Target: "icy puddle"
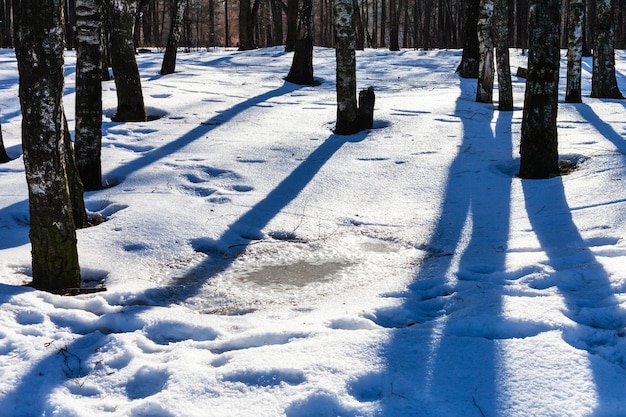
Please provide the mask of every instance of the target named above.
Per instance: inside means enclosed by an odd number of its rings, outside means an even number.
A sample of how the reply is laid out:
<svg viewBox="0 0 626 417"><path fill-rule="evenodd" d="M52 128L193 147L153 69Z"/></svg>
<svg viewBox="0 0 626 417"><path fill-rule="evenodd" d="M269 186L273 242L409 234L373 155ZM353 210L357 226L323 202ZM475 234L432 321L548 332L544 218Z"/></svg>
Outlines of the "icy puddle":
<svg viewBox="0 0 626 417"><path fill-rule="evenodd" d="M257 270L247 272L237 279L243 282L252 283L262 286L280 286L289 285L297 287L303 287L309 284L327 282L332 280L333 276L345 268L352 265L351 263L335 261L321 262L299 261L294 263L285 265L266 265Z"/></svg>

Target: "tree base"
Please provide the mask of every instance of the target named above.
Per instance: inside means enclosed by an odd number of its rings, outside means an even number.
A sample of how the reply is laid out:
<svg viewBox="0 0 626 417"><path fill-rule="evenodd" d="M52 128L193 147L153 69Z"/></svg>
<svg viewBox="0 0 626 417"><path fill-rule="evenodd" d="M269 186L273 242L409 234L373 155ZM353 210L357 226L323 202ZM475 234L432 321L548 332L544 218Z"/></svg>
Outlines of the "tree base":
<svg viewBox="0 0 626 417"><path fill-rule="evenodd" d="M373 87L368 88L359 92L358 106L355 121L338 120L334 133L338 135L350 135L365 130L373 128L373 117L375 101L375 95Z"/></svg>

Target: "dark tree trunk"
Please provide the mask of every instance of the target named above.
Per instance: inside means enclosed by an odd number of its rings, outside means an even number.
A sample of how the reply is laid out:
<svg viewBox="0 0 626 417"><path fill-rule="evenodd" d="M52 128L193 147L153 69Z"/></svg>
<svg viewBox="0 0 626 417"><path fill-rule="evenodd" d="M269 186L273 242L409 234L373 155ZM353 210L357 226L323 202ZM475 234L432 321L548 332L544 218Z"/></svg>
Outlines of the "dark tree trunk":
<svg viewBox="0 0 626 417"><path fill-rule="evenodd" d="M65 19L65 44L66 48L70 50L75 48L76 40L76 30L75 32L76 24L76 0L65 0L65 11L64 15Z"/></svg>
<svg viewBox="0 0 626 417"><path fill-rule="evenodd" d="M230 46L230 35L229 24L230 20L229 15L229 2L228 0L224 0L224 9L225 15L224 19L225 41L225 45L226 47Z"/></svg>
<svg viewBox="0 0 626 417"><path fill-rule="evenodd" d="M77 18L77 48L75 116L76 120L74 153L79 173L85 190L91 191L101 189L102 185L101 167L102 109L101 55L100 51L102 27L101 20L101 4L99 0L77 0L76 4Z"/></svg>
<svg viewBox="0 0 626 417"><path fill-rule="evenodd" d="M390 29L389 34L390 38L390 42L389 47L390 51L400 51L399 38L399 17L398 15L399 11L398 0L389 0Z"/></svg>
<svg viewBox="0 0 626 417"><path fill-rule="evenodd" d="M77 164L74 156L74 152L72 144L71 135L65 115L63 113L63 122L64 128L63 133L63 143L64 149L63 153L65 160L65 169L69 192L73 218L75 229L86 227L88 223L88 218L84 202L84 190Z"/></svg>
<svg viewBox="0 0 626 417"><path fill-rule="evenodd" d="M216 46L215 22L215 0L209 0L208 6L209 32L209 46L212 47Z"/></svg>
<svg viewBox="0 0 626 417"><path fill-rule="evenodd" d="M363 50L365 43L365 32L363 23L361 17L360 9L359 5L358 0L353 0L353 7L355 30L355 48L358 50Z"/></svg>
<svg viewBox="0 0 626 417"><path fill-rule="evenodd" d="M285 49L286 52L290 52L295 51L296 45L298 21L298 0L287 0L287 35Z"/></svg>
<svg viewBox="0 0 626 417"><path fill-rule="evenodd" d="M172 0L170 14L171 12L171 22L169 35L160 73L162 75L170 74L175 72L177 50L181 35L181 30L185 8L185 0Z"/></svg>
<svg viewBox="0 0 626 417"><path fill-rule="evenodd" d="M273 41L274 45L282 45L284 37L283 29L282 14L282 9L279 4L280 0L270 0L270 4L272 16L272 33Z"/></svg>
<svg viewBox="0 0 626 417"><path fill-rule="evenodd" d="M101 81L110 81L111 77L109 70L111 67L111 56L110 52L111 46L110 28L111 26L108 8L106 0L99 0L100 4L101 18L100 48L101 58Z"/></svg>
<svg viewBox="0 0 626 417"><path fill-rule="evenodd" d="M341 135L346 135L355 133L359 130L357 124L356 78L355 35L353 0L335 0L334 9L335 33L336 63L337 115L337 119L335 133Z"/></svg>
<svg viewBox="0 0 626 417"><path fill-rule="evenodd" d="M498 110L503 111L512 111L514 107L513 99L511 73L509 55L509 0L495 0L494 7L494 20L496 48L496 54L498 81L499 100L498 105Z"/></svg>
<svg viewBox="0 0 626 417"><path fill-rule="evenodd" d="M614 0L598 0L596 3L597 7L596 12L595 37L593 52L593 68L591 97L598 98L612 98L621 99L623 98L616 81L615 65L614 42L615 26L614 22L615 14L615 5Z"/></svg>
<svg viewBox="0 0 626 417"><path fill-rule="evenodd" d="M2 6L0 12L2 13L1 17L2 21L0 23L0 31L1 41L0 46L3 48L13 48L12 18L12 4L11 0L2 0Z"/></svg>
<svg viewBox="0 0 626 417"><path fill-rule="evenodd" d="M568 41L567 64L567 79L565 101L569 103L582 103L581 88L581 69L582 61L583 39L584 5L582 0L569 0L568 23Z"/></svg>
<svg viewBox="0 0 626 417"><path fill-rule="evenodd" d="M313 85L315 82L313 74L313 23L312 16L313 0L300 0L299 4L297 30L297 39L295 45L295 50L291 68L286 78L286 80L292 83L304 85Z"/></svg>
<svg viewBox="0 0 626 417"><path fill-rule="evenodd" d="M135 57L135 50L133 38L133 31L137 9L137 0L106 0L108 4L108 13L111 26L110 33L112 65L118 101L117 111L113 118L114 121L129 122L146 121L146 113L138 68Z"/></svg>
<svg viewBox="0 0 626 417"><path fill-rule="evenodd" d="M559 28L561 5L559 0L530 0L529 31L528 78L527 78L522 122L520 151L521 157L519 177L523 178L536 179L548 178L559 175L557 125L559 67L560 61L560 33Z"/></svg>
<svg viewBox="0 0 626 417"><path fill-rule="evenodd" d="M386 18L387 20L386 12L387 14L386 5L386 0L381 0L380 5L381 3L380 16L380 36L379 47L385 47L386 43Z"/></svg>
<svg viewBox="0 0 626 417"><path fill-rule="evenodd" d="M62 100L64 82L63 65L63 2L59 0L42 2L34 0L13 0L16 37L16 53L20 78L20 101L23 118L22 123L22 139L26 177L29 193L30 219L30 236L32 251L32 286L39 289L54 290L80 286L81 281L77 249L77 243L66 170L67 149L64 145L64 114Z"/></svg>
<svg viewBox="0 0 626 417"><path fill-rule="evenodd" d="M5 163L10 161L11 159L8 155L6 149L4 145L1 127L0 125L0 163Z"/></svg>
<svg viewBox="0 0 626 417"><path fill-rule="evenodd" d="M584 15L583 38L583 50L582 54L586 57L590 57L593 55L592 48L594 41L595 36L594 33L594 23L596 11L596 0L584 0L584 8L585 10Z"/></svg>
<svg viewBox="0 0 626 417"><path fill-rule="evenodd" d="M254 41L254 16L250 0L240 0L239 21L239 50L242 51L255 49L256 45Z"/></svg>

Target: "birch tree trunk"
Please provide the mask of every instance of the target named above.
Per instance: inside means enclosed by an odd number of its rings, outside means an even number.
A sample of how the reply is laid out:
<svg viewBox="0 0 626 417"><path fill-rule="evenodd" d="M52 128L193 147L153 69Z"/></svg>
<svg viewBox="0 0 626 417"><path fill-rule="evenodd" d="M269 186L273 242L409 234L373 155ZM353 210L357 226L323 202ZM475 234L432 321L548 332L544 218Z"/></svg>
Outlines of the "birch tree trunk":
<svg viewBox="0 0 626 417"><path fill-rule="evenodd" d="M528 73L527 78L522 122L520 151L521 157L519 177L523 178L536 179L543 179L559 175L557 127L556 123L558 107L558 90L560 55L560 35L559 28L561 5L559 0L530 0L529 33Z"/></svg>
<svg viewBox="0 0 626 417"><path fill-rule="evenodd" d="M614 40L615 28L614 20L615 16L615 5L614 0L597 0L594 47L593 50L593 67L591 97L600 98L614 98L621 99L623 98L616 81L614 48L615 38Z"/></svg>
<svg viewBox="0 0 626 417"><path fill-rule="evenodd" d="M113 121L128 122L146 121L146 114L139 72L135 57L135 49L133 35L138 2L134 0L105 0L108 5L107 10L111 26L110 31L110 38L111 48L110 52L118 102L117 112L113 117Z"/></svg>
<svg viewBox="0 0 626 417"><path fill-rule="evenodd" d="M186 0L172 0L171 5L171 19L170 32L168 36L168 39L160 73L162 75L170 74L175 72L177 50L181 35L181 28L182 26Z"/></svg>
<svg viewBox="0 0 626 417"><path fill-rule="evenodd" d="M30 238L32 250L32 286L39 289L54 290L80 286L81 281L76 242L76 236L66 172L67 149L64 145L64 114L62 100L64 82L63 35L63 0L52 0L44 2L33 0L14 0L16 43L16 53L20 78L19 92L22 115L22 139L26 177L29 193L30 221Z"/></svg>
<svg viewBox="0 0 626 417"><path fill-rule="evenodd" d="M8 155L5 147L3 141L2 131L0 125L0 163L5 163L10 161L11 159Z"/></svg>
<svg viewBox="0 0 626 417"><path fill-rule="evenodd" d="M479 55L479 60L478 83L476 99L477 102L489 103L493 103L494 66L494 53L492 33L492 21L494 5L493 0L480 0L478 27Z"/></svg>
<svg viewBox="0 0 626 417"><path fill-rule="evenodd" d="M300 0L298 8L297 33L293 58L292 65L286 79L289 82L302 85L314 85L315 83L313 72L313 21L312 16L313 0Z"/></svg>
<svg viewBox="0 0 626 417"><path fill-rule="evenodd" d="M565 101L569 103L582 103L581 90L581 70L583 46L583 35L584 5L583 0L569 0L568 23L568 41L567 64L567 77Z"/></svg>
<svg viewBox="0 0 626 417"><path fill-rule="evenodd" d="M357 125L356 77L355 38L355 29L353 17L353 0L335 0L334 9L335 31L336 65L337 113L337 119L335 133L341 135L353 134L358 130Z"/></svg>
<svg viewBox="0 0 626 417"><path fill-rule="evenodd" d="M102 189L101 162L102 116L102 84L101 80L102 68L102 61L100 49L102 28L101 19L101 0L76 0L77 28L77 53L75 119L76 119L74 152L77 166L84 189L89 191Z"/></svg>
<svg viewBox="0 0 626 417"><path fill-rule="evenodd" d="M494 9L494 19L496 47L496 53L499 97L498 110L503 111L512 111L514 107L513 99L511 73L509 55L509 0L495 0Z"/></svg>

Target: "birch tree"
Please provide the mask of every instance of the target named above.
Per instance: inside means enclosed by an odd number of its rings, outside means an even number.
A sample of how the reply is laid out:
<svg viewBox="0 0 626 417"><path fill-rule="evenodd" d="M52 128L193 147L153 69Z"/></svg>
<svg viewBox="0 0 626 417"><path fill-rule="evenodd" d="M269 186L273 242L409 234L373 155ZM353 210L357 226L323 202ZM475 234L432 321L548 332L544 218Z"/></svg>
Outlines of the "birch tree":
<svg viewBox="0 0 626 417"><path fill-rule="evenodd" d="M85 190L97 190L102 188L101 162L102 116L102 87L101 76L102 72L101 39L102 26L101 21L101 0L76 0L77 44L76 89L75 116L76 120L74 153L78 170Z"/></svg>
<svg viewBox="0 0 626 417"><path fill-rule="evenodd" d="M111 47L110 52L118 103L117 112L113 117L113 121L128 122L146 121L147 118L139 72L135 56L135 49L133 36L135 19L138 7L138 0L105 0L110 24L109 34Z"/></svg>
<svg viewBox="0 0 626 417"><path fill-rule="evenodd" d="M357 124L356 76L355 37L355 27L353 17L353 0L335 0L334 7L335 33L336 65L337 114L337 119L335 133L342 135L352 134L358 131Z"/></svg>
<svg viewBox="0 0 626 417"><path fill-rule="evenodd" d="M598 0L596 3L595 35L593 53L593 67L591 97L600 98L613 98L622 99L623 97L616 82L614 45L615 41L615 4L614 0Z"/></svg>
<svg viewBox="0 0 626 417"><path fill-rule="evenodd" d="M22 115L22 141L26 178L28 186L30 214L30 237L32 252L32 286L40 289L55 290L81 286L80 270L78 262L77 243L66 170L67 149L63 142L65 133L64 115L62 99L64 82L64 52L62 0L51 0L44 2L33 0L13 0L16 41L16 53L19 75L19 92Z"/></svg>
<svg viewBox="0 0 626 417"><path fill-rule="evenodd" d="M496 48L496 54L498 81L498 89L499 95L498 110L503 111L512 111L514 106L513 99L511 73L509 55L509 0L495 0L494 5L494 20Z"/></svg>
<svg viewBox="0 0 626 417"><path fill-rule="evenodd" d="M177 50L181 35L181 29L183 21L186 0L171 0L171 17L170 32L168 36L168 39L160 73L162 75L170 74L175 72Z"/></svg>
<svg viewBox="0 0 626 417"><path fill-rule="evenodd" d="M312 16L313 0L300 0L298 7L298 16L296 28L296 38L292 65L286 79L289 82L302 85L313 85L315 82L313 72L313 20Z"/></svg>
<svg viewBox="0 0 626 417"><path fill-rule="evenodd" d="M494 66L494 54L492 30L492 20L494 8L494 0L480 0L478 27L479 55L479 60L478 83L476 99L477 102L489 103L493 103Z"/></svg>
<svg viewBox="0 0 626 417"><path fill-rule="evenodd" d="M529 6L529 33L528 72L526 86L522 122L520 151L521 157L519 177L524 178L536 179L547 178L559 175L557 125L559 65L560 61L560 34L559 27L561 8L561 0L531 0Z"/></svg>
<svg viewBox="0 0 626 417"><path fill-rule="evenodd" d="M567 63L567 76L565 101L569 103L578 103L582 102L581 91L581 71L583 44L583 35L584 5L583 0L569 0L568 21L568 40Z"/></svg>

